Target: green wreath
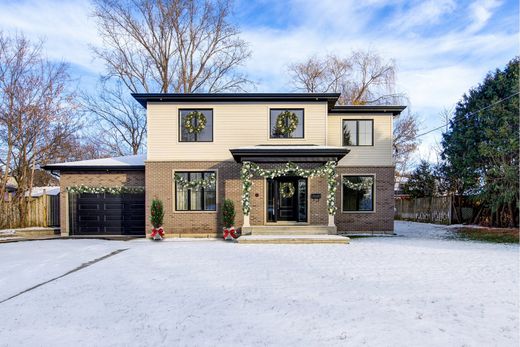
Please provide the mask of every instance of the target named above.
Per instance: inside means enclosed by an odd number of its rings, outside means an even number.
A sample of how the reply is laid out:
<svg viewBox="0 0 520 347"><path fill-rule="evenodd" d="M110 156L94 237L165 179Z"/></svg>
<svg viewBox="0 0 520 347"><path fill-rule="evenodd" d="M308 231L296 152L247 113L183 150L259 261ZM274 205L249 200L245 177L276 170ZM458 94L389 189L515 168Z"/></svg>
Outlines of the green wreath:
<svg viewBox="0 0 520 347"><path fill-rule="evenodd" d="M205 115L203 113L196 111L192 111L194 112L191 112L187 115L186 116L184 120L184 127L190 135L191 134L199 134L205 128L207 120L206 119ZM196 121L196 127L193 123L194 118Z"/></svg>
<svg viewBox="0 0 520 347"><path fill-rule="evenodd" d="M280 188L280 194L282 198L290 198L294 196L295 190L294 186L292 183L286 182L288 183L281 183Z"/></svg>
<svg viewBox="0 0 520 347"><path fill-rule="evenodd" d="M294 132L297 127L299 122L298 118L296 114L287 110L277 115L276 126L276 133L283 135L288 135Z"/></svg>

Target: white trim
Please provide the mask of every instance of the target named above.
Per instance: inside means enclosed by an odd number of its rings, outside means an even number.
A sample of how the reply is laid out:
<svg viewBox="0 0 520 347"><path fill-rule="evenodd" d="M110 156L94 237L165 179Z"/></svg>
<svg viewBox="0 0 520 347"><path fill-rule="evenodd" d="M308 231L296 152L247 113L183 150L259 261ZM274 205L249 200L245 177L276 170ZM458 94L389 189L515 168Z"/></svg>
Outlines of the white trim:
<svg viewBox="0 0 520 347"><path fill-rule="evenodd" d="M341 189L340 198L340 210L342 214L371 214L376 213L377 183L377 175L374 173L359 173L355 172L357 173L347 173L341 174L340 179L340 191ZM373 178L373 210L371 211L344 211L343 208L343 177L345 176L372 176Z"/></svg>
<svg viewBox="0 0 520 347"><path fill-rule="evenodd" d="M171 184L172 190L171 194L172 198L173 213L178 214L196 214L200 213L209 214L215 214L219 212L219 176L218 169L216 168L214 169L173 169L171 178L172 186ZM174 176L176 172L215 172L215 182L216 204L216 210L190 210L186 211L182 210L176 210L176 190L175 186L176 184L175 180L175 176Z"/></svg>

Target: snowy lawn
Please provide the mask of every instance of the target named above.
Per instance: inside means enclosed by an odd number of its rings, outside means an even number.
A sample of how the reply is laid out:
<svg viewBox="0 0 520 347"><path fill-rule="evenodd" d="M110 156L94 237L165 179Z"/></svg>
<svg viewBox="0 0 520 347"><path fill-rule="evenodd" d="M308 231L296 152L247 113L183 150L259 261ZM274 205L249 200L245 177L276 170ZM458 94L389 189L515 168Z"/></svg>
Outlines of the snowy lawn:
<svg viewBox="0 0 520 347"><path fill-rule="evenodd" d="M396 231L402 237L356 238L348 245L243 245L214 241L179 241L155 243L144 240L125 242L90 240L43 241L0 244L0 302L16 292L66 272L85 262L123 248L127 250L0 304L0 345L50 345L54 346L129 345L285 345L301 346L305 345L436 346L517 346L519 342L519 282L518 245L491 244L443 239L444 227L406 222L397 222Z"/></svg>

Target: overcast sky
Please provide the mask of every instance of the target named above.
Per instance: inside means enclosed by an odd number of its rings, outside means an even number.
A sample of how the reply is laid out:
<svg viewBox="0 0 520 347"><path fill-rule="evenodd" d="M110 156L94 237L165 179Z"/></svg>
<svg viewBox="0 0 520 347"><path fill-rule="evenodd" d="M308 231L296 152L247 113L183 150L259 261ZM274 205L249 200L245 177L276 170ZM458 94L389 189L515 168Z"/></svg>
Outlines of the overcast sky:
<svg viewBox="0 0 520 347"><path fill-rule="evenodd" d="M501 1L489 0L471 1L432 0L428 1L374 0L286 0L237 0L233 20L240 28L242 38L249 42L253 55L244 68L250 78L258 82L257 92L272 92L293 91L287 83L286 66L291 62L300 61L309 56L331 53L348 55L354 49L370 49L396 62L398 69L398 89L409 96L411 110L419 116L422 133L443 124L440 114L444 109L451 108L469 88L478 84L490 70L502 67L519 52L519 0ZM89 14L91 10L87 1L28 0L24 1L0 0L0 30L11 32L17 29L33 39L44 38L47 55L52 59L70 62L73 74L85 88L93 88L99 74L103 72L102 63L93 60L89 45L99 45L95 24ZM440 139L440 130L424 137L417 158L435 160L435 156L429 153L432 145Z"/></svg>

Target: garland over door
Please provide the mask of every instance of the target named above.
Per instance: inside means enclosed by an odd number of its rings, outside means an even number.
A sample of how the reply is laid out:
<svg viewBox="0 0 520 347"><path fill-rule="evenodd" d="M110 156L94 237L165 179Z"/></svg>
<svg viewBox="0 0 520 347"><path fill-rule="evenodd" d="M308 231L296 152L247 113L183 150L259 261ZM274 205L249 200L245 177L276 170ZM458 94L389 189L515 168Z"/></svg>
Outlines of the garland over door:
<svg viewBox="0 0 520 347"><path fill-rule="evenodd" d="M89 193L71 193L69 196L69 215L70 231L71 235L90 235L94 236L113 235L126 235L145 236L145 193L106 194L108 193L95 194Z"/></svg>

